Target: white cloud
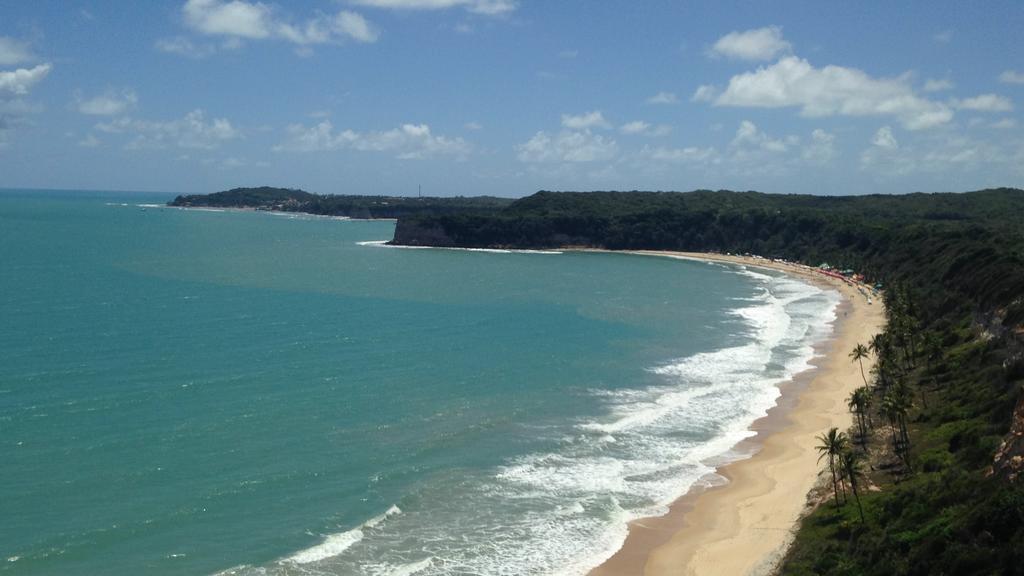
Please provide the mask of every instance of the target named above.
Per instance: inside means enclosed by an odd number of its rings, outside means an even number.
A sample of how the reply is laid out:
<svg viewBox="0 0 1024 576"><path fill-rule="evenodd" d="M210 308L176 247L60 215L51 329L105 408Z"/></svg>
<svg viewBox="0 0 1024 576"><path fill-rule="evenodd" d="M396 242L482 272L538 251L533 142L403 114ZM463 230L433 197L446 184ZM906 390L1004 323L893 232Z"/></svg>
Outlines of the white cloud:
<svg viewBox="0 0 1024 576"><path fill-rule="evenodd" d="M730 174L764 177L777 177L791 172L802 163L801 157L793 153L803 153L800 147L801 139L793 134L778 138L773 137L763 131L750 121L741 121L733 139L718 161ZM829 143L824 141L817 144L825 148L823 154L827 154Z"/></svg>
<svg viewBox="0 0 1024 576"><path fill-rule="evenodd" d="M200 45L193 42L187 38L178 36L176 37L166 38L157 40L154 45L157 50L167 53L198 59L204 58L213 54L216 50L213 46L208 44Z"/></svg>
<svg viewBox="0 0 1024 576"><path fill-rule="evenodd" d="M4 117L0 116L0 153L7 149L10 147L9 139L9 135L11 131L11 128L8 121Z"/></svg>
<svg viewBox="0 0 1024 576"><path fill-rule="evenodd" d="M749 121L742 121L739 126L733 139L723 151L712 147L689 146L681 147L645 147L632 157L638 170L662 170L665 164L671 164L706 170L705 175L715 174L730 179L739 176L777 177L811 166L821 166L830 162L837 156L835 135L821 129L815 129L804 144L795 134L775 139Z"/></svg>
<svg viewBox="0 0 1024 576"><path fill-rule="evenodd" d="M1018 84L1024 84L1024 72L1020 72L1012 70L1007 70L999 75L999 81L1003 83Z"/></svg>
<svg viewBox="0 0 1024 576"><path fill-rule="evenodd" d="M480 123L473 121L467 122L464 126L467 130L478 131L483 129L483 127Z"/></svg>
<svg viewBox="0 0 1024 576"><path fill-rule="evenodd" d="M578 115L561 114L561 122L564 127L574 130L582 130L594 128L601 128L606 129L611 128L611 124L605 119L600 111L592 111Z"/></svg>
<svg viewBox="0 0 1024 576"><path fill-rule="evenodd" d="M952 40L953 36L953 30L945 30L934 34L932 37L935 42L944 44L948 43Z"/></svg>
<svg viewBox="0 0 1024 576"><path fill-rule="evenodd" d="M13 71L0 71L0 93L4 92L8 92L15 95L26 95L32 87L48 75L52 68L52 64L46 63L35 66L32 69L20 68Z"/></svg>
<svg viewBox="0 0 1024 576"><path fill-rule="evenodd" d="M745 120L742 121L730 146L735 147L751 147L770 152L786 152L788 147L785 141L771 138L761 130L752 122Z"/></svg>
<svg viewBox="0 0 1024 576"><path fill-rule="evenodd" d="M30 115L39 113L42 109L41 105L22 98L27 95L35 85L41 81L48 75L52 68L51 64L47 63L38 65L32 68L19 68L12 71L0 71L0 149L8 148L14 133L21 127L31 124Z"/></svg>
<svg viewBox="0 0 1024 576"><path fill-rule="evenodd" d="M293 23L280 18L271 6L260 2L249 2L242 0L187 0L182 9L186 24L195 31L212 36L226 36L232 41L224 47L237 48L242 40L282 39L301 46L339 42L344 39L367 43L377 41L378 33L366 19L354 12L342 10L332 15L320 14L302 23ZM175 38L157 42L157 47L163 51L197 57L209 49L197 47L186 39Z"/></svg>
<svg viewBox="0 0 1024 576"><path fill-rule="evenodd" d="M732 141L722 150L694 145L678 147L644 147L635 153L624 156L624 160L630 161L634 169L646 173L661 173L670 165L698 171L705 177L723 178L732 182L737 176L750 177L773 178L828 164L838 156L835 135L821 129L814 129L805 141L795 135L771 137L750 121L742 121Z"/></svg>
<svg viewBox="0 0 1024 576"><path fill-rule="evenodd" d="M32 124L28 115L39 112L39 107L19 99L10 101L0 100L0 150L9 148L15 134L21 128Z"/></svg>
<svg viewBox="0 0 1024 576"><path fill-rule="evenodd" d="M812 132L810 143L804 146L801 156L804 160L813 164L825 164L832 160L836 155L836 151L834 146L835 140L835 136L821 129L816 129Z"/></svg>
<svg viewBox="0 0 1024 576"><path fill-rule="evenodd" d="M369 43L375 42L378 36L378 32L360 15L356 13L348 11L341 11L335 17L335 25L338 32L346 35L360 42Z"/></svg>
<svg viewBox="0 0 1024 576"><path fill-rule="evenodd" d="M575 59L578 55L578 50L564 50L558 53L559 58L566 59Z"/></svg>
<svg viewBox="0 0 1024 576"><path fill-rule="evenodd" d="M287 129L287 140L273 149L277 151L312 152L345 149L372 152L394 152L399 159L414 159L444 155L465 158L472 150L471 145L460 137L452 138L432 134L428 124L404 124L399 128L383 131L374 131L361 133L350 130L336 132L328 120L311 127L298 124L290 125Z"/></svg>
<svg viewBox="0 0 1024 576"><path fill-rule="evenodd" d="M554 136L550 136L545 132L539 131L529 141L516 147L520 161L532 163L541 163L564 162L572 163L606 161L615 157L618 151L617 143L612 139L588 132L576 132L564 131Z"/></svg>
<svg viewBox="0 0 1024 576"><path fill-rule="evenodd" d="M719 106L775 108L784 107L800 107L802 115L809 117L839 115L858 116L881 115L896 116L907 129L923 129L949 122L954 114L946 105L917 96L909 85L906 78L874 78L857 69L830 65L823 68L815 68L802 58L788 56L769 66L732 77L726 90L714 101Z"/></svg>
<svg viewBox="0 0 1024 576"><path fill-rule="evenodd" d="M646 132L651 127L649 123L642 121L634 121L625 124L620 127L620 131L626 134L640 134Z"/></svg>
<svg viewBox="0 0 1024 576"><path fill-rule="evenodd" d="M623 134L632 135L643 135L653 137L665 136L671 133L671 126L663 124L653 126L647 122L638 120L623 124L619 129Z"/></svg>
<svg viewBox="0 0 1024 576"><path fill-rule="evenodd" d="M135 135L126 147L132 149L177 147L199 149L213 149L219 147L222 142L242 137L227 119L218 118L208 122L203 111L197 109L187 114L182 118L169 121L153 121L134 119L126 117L120 118L107 123L99 123L94 128L106 133Z"/></svg>
<svg viewBox="0 0 1024 576"><path fill-rule="evenodd" d="M322 16L309 20L302 26L296 26L285 23L278 24L277 31L279 36L296 44L303 45L322 44L332 42L338 36L344 36L363 43L371 43L376 41L379 33L369 24L365 18L354 12L343 10L332 16Z"/></svg>
<svg viewBox="0 0 1024 576"><path fill-rule="evenodd" d="M671 92L661 91L646 100L647 103L652 104L674 104L678 103L678 98L676 94Z"/></svg>
<svg viewBox="0 0 1024 576"><path fill-rule="evenodd" d="M1004 118L993 123L989 126L996 129L1011 129L1016 127L1017 123L1015 119L1011 118Z"/></svg>
<svg viewBox="0 0 1024 576"><path fill-rule="evenodd" d="M353 0L354 4L377 8L401 10L440 10L461 7L471 12L486 15L500 15L514 11L517 7L517 2L513 0Z"/></svg>
<svg viewBox="0 0 1024 576"><path fill-rule="evenodd" d="M653 160L661 162L688 164L701 164L721 161L717 152L713 147L704 148L693 146L678 148L661 147L653 148L645 148L641 151L640 156Z"/></svg>
<svg viewBox="0 0 1024 576"><path fill-rule="evenodd" d="M695 91L690 100L693 102L708 102L713 101L717 93L717 89L711 85L700 85Z"/></svg>
<svg viewBox="0 0 1024 576"><path fill-rule="evenodd" d="M954 87L954 83L948 79L927 79L923 87L924 92L936 92L949 90Z"/></svg>
<svg viewBox="0 0 1024 576"><path fill-rule="evenodd" d="M83 114L96 115L117 115L122 114L135 106L137 102L137 97L134 91L125 89L119 93L109 90L101 94L89 99L83 99L80 94L76 94L77 109Z"/></svg>
<svg viewBox="0 0 1024 576"><path fill-rule="evenodd" d="M891 127L887 126L883 126L877 130L871 141L872 145L878 147L888 149L897 149L899 145L892 132Z"/></svg>
<svg viewBox="0 0 1024 576"><path fill-rule="evenodd" d="M876 174L891 176L905 176L918 173L943 174L960 176L976 171L990 172L995 167L1003 167L1011 170L1019 168L1019 161L1024 149L1019 143L1015 150L1004 143L997 145L964 136L953 136L943 133L936 133L927 138L919 139L912 145L889 148L874 145L861 153L861 169Z"/></svg>
<svg viewBox="0 0 1024 576"><path fill-rule="evenodd" d="M251 3L240 0L232 0L225 2L218 0L187 0L182 10L187 24L195 30L210 35L219 35L234 36L251 39L260 39L270 37L273 26L270 7L260 2Z"/></svg>
<svg viewBox="0 0 1024 576"><path fill-rule="evenodd" d="M35 59L29 48L27 43L4 36L0 36L0 66L11 66L20 64L31 61Z"/></svg>
<svg viewBox="0 0 1024 576"><path fill-rule="evenodd" d="M984 94L973 97L953 102L957 108L977 111L990 112L1000 112L1011 111L1013 107L1012 103L1008 98L993 94Z"/></svg>
<svg viewBox="0 0 1024 576"><path fill-rule="evenodd" d="M0 93L0 117L4 118L9 124L20 124L22 119L30 115L39 113L44 109L41 105L27 101L22 98L5 99L4 95Z"/></svg>
<svg viewBox="0 0 1024 576"><path fill-rule="evenodd" d="M87 148L94 148L100 145L101 141L92 134L91 133L77 143L79 146Z"/></svg>
<svg viewBox="0 0 1024 576"><path fill-rule="evenodd" d="M722 37L711 47L710 51L713 55L745 60L771 60L777 55L788 51L792 46L783 39L781 27L771 26L742 32L734 31Z"/></svg>

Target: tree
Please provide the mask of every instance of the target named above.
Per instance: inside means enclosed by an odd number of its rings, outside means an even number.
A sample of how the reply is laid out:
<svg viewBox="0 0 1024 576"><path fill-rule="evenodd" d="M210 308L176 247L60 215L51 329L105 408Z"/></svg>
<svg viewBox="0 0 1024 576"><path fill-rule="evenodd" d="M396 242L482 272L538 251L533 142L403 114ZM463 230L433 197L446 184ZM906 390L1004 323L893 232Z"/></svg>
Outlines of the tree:
<svg viewBox="0 0 1024 576"><path fill-rule="evenodd" d="M819 454L819 462L827 456L829 463L829 468L831 472L836 506L840 506L839 497L839 484L836 465L838 457L848 448L848 440L845 434L841 432L834 426L827 433L819 435L816 439L821 443L815 447Z"/></svg>
<svg viewBox="0 0 1024 576"><path fill-rule="evenodd" d="M891 430L894 449L903 460L908 469L910 468L910 442L906 419L908 413L912 405L911 395L906 384L901 381L897 381L884 396L882 402L882 411L889 421Z"/></svg>
<svg viewBox="0 0 1024 576"><path fill-rule="evenodd" d="M869 357L869 352L867 347L862 344L858 343L850 354L853 361L857 361L860 365L860 369L865 386L868 385L864 372L862 359Z"/></svg>
<svg viewBox="0 0 1024 576"><path fill-rule="evenodd" d="M891 348L888 337L885 332L881 332L874 335L871 339L868 346L869 350L877 356L883 356Z"/></svg>
<svg viewBox="0 0 1024 576"><path fill-rule="evenodd" d="M863 524L865 519L862 505L859 496L858 483L865 475L863 469L863 455L851 450L846 450L841 455L840 461L845 474L849 480L851 488L857 504L860 518Z"/></svg>
<svg viewBox="0 0 1024 576"><path fill-rule="evenodd" d="M861 440L861 445L866 448L866 441L867 429L866 422L871 402L871 391L866 385L857 389L853 392L848 400L848 407L857 416L857 422Z"/></svg>

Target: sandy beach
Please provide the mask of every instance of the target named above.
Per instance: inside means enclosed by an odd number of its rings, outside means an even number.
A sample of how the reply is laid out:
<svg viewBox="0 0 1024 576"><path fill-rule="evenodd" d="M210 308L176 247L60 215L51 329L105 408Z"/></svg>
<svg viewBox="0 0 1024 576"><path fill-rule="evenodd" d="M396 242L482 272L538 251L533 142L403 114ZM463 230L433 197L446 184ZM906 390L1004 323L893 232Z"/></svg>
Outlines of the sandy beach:
<svg viewBox="0 0 1024 576"><path fill-rule="evenodd" d="M847 356L857 343L867 344L871 337L882 330L885 320L882 302L876 298L872 303L856 286L801 265L742 256L694 253L641 251L637 254L733 263L779 270L837 290L843 295L832 338L821 345L813 368L780 387L783 393L776 406L751 427L757 434L736 448L753 456L721 466L716 473L726 480L712 487L695 489L674 503L666 516L633 521L625 545L611 558L591 572L591 576L660 575L703 575L726 576L770 573L784 553L823 469L818 461L815 437L833 426L846 430L853 421L846 400L863 382L859 366ZM865 361L865 373L873 362Z"/></svg>

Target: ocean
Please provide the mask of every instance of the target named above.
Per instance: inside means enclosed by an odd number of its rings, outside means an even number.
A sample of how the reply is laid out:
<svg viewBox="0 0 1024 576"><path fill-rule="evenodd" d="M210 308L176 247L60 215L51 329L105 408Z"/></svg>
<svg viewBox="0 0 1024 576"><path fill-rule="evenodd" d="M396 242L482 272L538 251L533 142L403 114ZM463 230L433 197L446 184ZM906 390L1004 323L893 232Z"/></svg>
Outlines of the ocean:
<svg viewBox="0 0 1024 576"><path fill-rule="evenodd" d="M816 344L829 336L839 296L772 271L624 254L406 249L383 246L395 224L257 212L163 209L169 194L0 190L0 572L15 574L459 575L584 574L620 547L630 519L659 514L696 483L711 481L715 464L741 456L732 450L779 396L777 385L809 367Z"/></svg>

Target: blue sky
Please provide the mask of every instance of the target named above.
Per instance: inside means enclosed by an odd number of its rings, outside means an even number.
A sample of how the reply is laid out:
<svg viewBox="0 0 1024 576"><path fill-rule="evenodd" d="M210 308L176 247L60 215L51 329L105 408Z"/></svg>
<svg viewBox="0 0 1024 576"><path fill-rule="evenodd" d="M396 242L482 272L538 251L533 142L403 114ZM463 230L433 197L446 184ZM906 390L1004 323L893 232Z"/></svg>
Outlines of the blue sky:
<svg viewBox="0 0 1024 576"><path fill-rule="evenodd" d="M220 0L93 2L0 0L0 187L18 187L209 192L236 186L281 185L323 193L414 194L421 183L425 194L522 196L540 189L728 189L827 194L964 190L1003 185L1024 187L1024 135L1019 106L1024 105L1024 6L1019 2L746 2L470 0L311 0L291 3Z"/></svg>

